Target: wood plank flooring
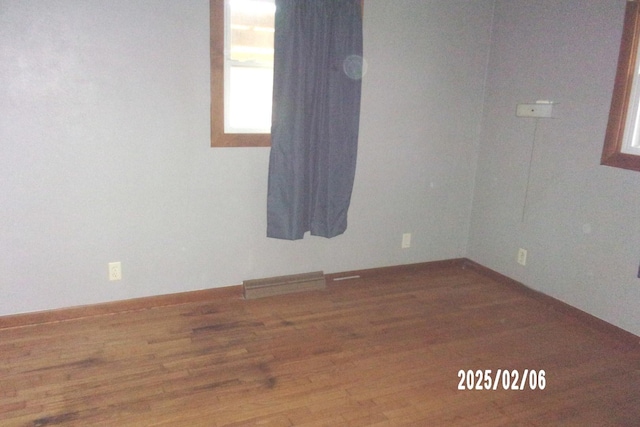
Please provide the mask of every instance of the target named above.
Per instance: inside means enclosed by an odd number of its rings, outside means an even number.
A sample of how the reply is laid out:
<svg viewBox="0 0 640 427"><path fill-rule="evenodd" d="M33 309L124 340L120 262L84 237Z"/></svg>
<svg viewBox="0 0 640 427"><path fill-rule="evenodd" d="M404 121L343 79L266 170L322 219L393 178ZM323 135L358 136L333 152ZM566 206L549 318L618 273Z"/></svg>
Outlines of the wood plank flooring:
<svg viewBox="0 0 640 427"><path fill-rule="evenodd" d="M328 283L327 290L248 301L241 299L241 287L221 290L218 298L170 306L35 325L0 329L0 426L421 426L631 426L640 423L640 350L549 307L527 294L471 269L443 266ZM458 390L458 370L493 370L545 370L545 390L504 390L502 384L495 390Z"/></svg>

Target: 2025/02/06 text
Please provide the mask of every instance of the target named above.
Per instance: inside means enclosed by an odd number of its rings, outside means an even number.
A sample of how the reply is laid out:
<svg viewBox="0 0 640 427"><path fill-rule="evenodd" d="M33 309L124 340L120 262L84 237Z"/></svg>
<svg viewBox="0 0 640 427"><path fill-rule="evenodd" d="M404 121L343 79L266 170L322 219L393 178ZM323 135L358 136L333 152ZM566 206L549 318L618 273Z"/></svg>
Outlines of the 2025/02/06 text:
<svg viewBox="0 0 640 427"><path fill-rule="evenodd" d="M458 390L499 390L497 389L519 391L527 389L534 390L544 390L546 387L546 374L545 370L534 370L526 369L522 372L516 369L510 370L499 369L494 372L492 369L478 370L461 370L458 371L459 384L458 382Z"/></svg>

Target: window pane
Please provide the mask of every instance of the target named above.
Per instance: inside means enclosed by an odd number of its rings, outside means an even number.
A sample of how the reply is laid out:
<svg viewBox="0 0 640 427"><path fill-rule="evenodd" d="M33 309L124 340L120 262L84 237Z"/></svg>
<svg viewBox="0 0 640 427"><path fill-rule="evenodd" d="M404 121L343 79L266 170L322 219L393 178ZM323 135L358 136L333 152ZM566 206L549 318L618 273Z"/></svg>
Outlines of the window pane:
<svg viewBox="0 0 640 427"><path fill-rule="evenodd" d="M232 66L230 69L229 84L228 88L232 96L230 97L227 111L229 128L241 133L269 133L271 126L272 91L273 83L273 68L237 67Z"/></svg>
<svg viewBox="0 0 640 427"><path fill-rule="evenodd" d="M640 97L640 61L636 60L635 69L630 96L629 103L627 107L627 115L626 124L624 130L621 152L635 155L640 154ZM635 57L640 59L640 54Z"/></svg>
<svg viewBox="0 0 640 427"><path fill-rule="evenodd" d="M246 62L272 67L273 63L274 20L275 10L274 0L230 0L230 17L231 21L230 28L230 60Z"/></svg>
<svg viewBox="0 0 640 427"><path fill-rule="evenodd" d="M225 72L225 133L269 133L271 125L271 111L273 76L273 52L275 0L228 0L228 22L226 36L227 50Z"/></svg>

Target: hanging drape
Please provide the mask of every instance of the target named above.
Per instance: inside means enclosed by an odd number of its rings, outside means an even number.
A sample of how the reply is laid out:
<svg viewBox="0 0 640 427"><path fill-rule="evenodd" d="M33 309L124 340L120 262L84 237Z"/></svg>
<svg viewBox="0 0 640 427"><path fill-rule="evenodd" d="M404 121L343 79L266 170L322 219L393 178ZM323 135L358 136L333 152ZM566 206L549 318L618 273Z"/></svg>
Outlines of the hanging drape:
<svg viewBox="0 0 640 427"><path fill-rule="evenodd" d="M354 178L357 150L362 69L362 20L360 0L276 0L273 106L267 204L267 236L290 240L301 239L308 230L313 235L330 238L341 234L345 231Z"/></svg>

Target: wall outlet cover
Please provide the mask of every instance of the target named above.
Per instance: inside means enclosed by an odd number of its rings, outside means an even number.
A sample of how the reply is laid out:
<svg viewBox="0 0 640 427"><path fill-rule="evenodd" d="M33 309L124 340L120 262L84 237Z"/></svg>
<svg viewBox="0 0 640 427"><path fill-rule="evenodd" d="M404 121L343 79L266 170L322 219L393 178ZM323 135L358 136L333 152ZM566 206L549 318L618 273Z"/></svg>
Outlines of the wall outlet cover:
<svg viewBox="0 0 640 427"><path fill-rule="evenodd" d="M404 248L410 248L411 244L411 233L404 233L402 236L402 242L401 247Z"/></svg>
<svg viewBox="0 0 640 427"><path fill-rule="evenodd" d="M112 281L122 280L121 263L119 262L110 262L108 265L108 270L109 280Z"/></svg>
<svg viewBox="0 0 640 427"><path fill-rule="evenodd" d="M521 247L518 251L517 257L517 261L519 265L525 266L526 265L527 257L527 250L522 248Z"/></svg>

